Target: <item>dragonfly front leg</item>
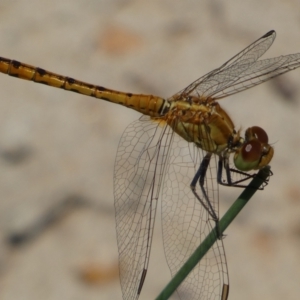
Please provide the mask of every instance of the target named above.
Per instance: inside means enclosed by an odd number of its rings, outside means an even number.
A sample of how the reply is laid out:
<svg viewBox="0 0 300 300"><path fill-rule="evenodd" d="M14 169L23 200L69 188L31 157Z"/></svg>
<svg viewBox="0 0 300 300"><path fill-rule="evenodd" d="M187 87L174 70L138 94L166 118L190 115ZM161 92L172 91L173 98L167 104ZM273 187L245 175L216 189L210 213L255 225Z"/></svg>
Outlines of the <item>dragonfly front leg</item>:
<svg viewBox="0 0 300 300"><path fill-rule="evenodd" d="M256 174L257 173L251 174L232 168L229 167L229 163L227 158L220 156L219 163L218 161L217 182L220 184L224 186L230 186L242 188L246 188L248 184L242 184L245 182L250 179L255 178ZM232 180L232 175L233 173L238 174L242 177L241 179L237 180ZM263 191L264 187L268 184L268 178L264 183L265 184L258 189ZM226 179L224 180L222 179L223 175L223 171L225 168L225 173Z"/></svg>
<svg viewBox="0 0 300 300"><path fill-rule="evenodd" d="M215 221L218 238L219 238L223 237L219 231L219 219L217 214L209 198L204 186L205 182L206 174L210 161L212 155L211 153L207 153L203 159L198 170L195 175L190 185L192 191L194 195L206 210L213 220ZM200 197L196 190L196 185L198 181L200 186L203 197L203 198Z"/></svg>

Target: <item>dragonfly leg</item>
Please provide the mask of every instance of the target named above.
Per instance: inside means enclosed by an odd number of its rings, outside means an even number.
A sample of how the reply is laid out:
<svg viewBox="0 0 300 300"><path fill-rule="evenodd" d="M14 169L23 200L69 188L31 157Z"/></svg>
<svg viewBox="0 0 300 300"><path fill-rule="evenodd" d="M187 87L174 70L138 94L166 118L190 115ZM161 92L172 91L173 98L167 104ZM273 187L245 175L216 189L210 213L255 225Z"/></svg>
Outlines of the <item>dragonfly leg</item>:
<svg viewBox="0 0 300 300"><path fill-rule="evenodd" d="M257 175L256 173L252 174L251 174L229 167L228 159L220 156L219 163L218 161L217 182L220 184L224 186L230 186L242 188L245 188L249 185L241 184L244 182L255 177ZM241 175L243 178L233 181L232 179L232 175L233 173ZM267 179L264 183L259 189L259 190L263 190L266 185L268 184L269 179ZM226 180L223 180L223 171L225 168L225 172Z"/></svg>
<svg viewBox="0 0 300 300"><path fill-rule="evenodd" d="M206 210L212 218L215 221L218 238L222 238L222 235L219 230L219 219L215 210L209 198L204 186L205 182L205 178L212 154L211 153L207 153L203 159L198 170L195 175L190 185L192 191L194 195ZM203 195L203 198L200 197L196 190L196 187L198 181Z"/></svg>

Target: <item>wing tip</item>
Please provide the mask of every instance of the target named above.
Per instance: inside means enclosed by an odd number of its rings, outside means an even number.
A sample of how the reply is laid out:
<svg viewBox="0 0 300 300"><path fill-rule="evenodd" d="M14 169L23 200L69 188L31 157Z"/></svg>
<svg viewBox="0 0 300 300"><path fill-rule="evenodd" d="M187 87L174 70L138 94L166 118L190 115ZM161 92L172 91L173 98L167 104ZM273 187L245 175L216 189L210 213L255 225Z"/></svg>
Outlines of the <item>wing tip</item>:
<svg viewBox="0 0 300 300"><path fill-rule="evenodd" d="M261 37L264 38L268 37L272 35L276 35L276 34L275 30L271 30L269 31L264 35Z"/></svg>

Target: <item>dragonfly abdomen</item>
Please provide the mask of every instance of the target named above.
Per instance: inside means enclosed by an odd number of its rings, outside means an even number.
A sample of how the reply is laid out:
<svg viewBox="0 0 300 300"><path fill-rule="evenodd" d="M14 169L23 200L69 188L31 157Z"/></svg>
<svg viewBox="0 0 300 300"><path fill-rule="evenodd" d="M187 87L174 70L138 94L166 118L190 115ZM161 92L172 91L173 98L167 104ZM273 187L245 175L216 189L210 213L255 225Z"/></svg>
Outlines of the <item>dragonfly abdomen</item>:
<svg viewBox="0 0 300 300"><path fill-rule="evenodd" d="M131 108L143 114L153 117L160 117L160 114L165 105L166 100L157 96L127 93L116 91L99 86L83 82L75 79L50 72L38 67L36 67L13 60L0 57L0 72L11 76L26 80L28 80L58 88L101 99Z"/></svg>

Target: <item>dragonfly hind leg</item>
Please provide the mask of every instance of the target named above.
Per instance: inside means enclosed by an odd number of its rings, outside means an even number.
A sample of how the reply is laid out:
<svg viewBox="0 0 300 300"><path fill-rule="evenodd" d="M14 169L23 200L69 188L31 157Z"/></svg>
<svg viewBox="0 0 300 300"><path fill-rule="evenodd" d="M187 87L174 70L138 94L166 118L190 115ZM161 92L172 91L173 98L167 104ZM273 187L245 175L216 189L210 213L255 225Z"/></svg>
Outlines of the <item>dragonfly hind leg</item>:
<svg viewBox="0 0 300 300"><path fill-rule="evenodd" d="M216 225L216 229L219 240L220 239L222 238L222 234L220 233L219 226L219 219L217 213L214 208L209 198L204 186L205 182L206 174L210 161L212 155L211 153L207 153L203 159L200 165L198 170L195 175L190 185L192 191L197 200L198 200L208 213L215 223ZM196 191L196 187L198 181L199 183L203 197L202 199Z"/></svg>

